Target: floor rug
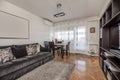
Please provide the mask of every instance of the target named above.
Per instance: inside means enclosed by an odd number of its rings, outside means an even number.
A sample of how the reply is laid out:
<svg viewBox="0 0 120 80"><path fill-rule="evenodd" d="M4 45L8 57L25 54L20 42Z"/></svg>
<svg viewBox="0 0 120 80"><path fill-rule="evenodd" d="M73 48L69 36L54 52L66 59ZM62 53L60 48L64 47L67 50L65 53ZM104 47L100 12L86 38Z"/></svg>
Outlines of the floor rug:
<svg viewBox="0 0 120 80"><path fill-rule="evenodd" d="M73 64L62 62L52 60L52 61L49 62L35 69L28 73L17 79L18 80L69 80L70 74L71 74L74 67L74 64Z"/></svg>

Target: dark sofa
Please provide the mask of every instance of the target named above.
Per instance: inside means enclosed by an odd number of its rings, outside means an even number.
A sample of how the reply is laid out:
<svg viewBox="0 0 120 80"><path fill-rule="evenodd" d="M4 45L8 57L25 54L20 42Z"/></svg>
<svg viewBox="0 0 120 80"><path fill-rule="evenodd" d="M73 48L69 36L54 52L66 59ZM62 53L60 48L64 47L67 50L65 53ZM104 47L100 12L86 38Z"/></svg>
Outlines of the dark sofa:
<svg viewBox="0 0 120 80"><path fill-rule="evenodd" d="M53 59L53 57L51 53L47 51L47 49L42 48L44 47L39 47L41 48L40 52L36 53L38 54L30 55L28 57L26 50L26 46L30 44L26 44L24 45L16 45L8 46L0 47L0 49L6 48L7 47L11 47L13 53L17 58L15 59L2 64L0 64L0 80L14 80L18 78L28 72L32 70L41 65L42 65L47 62ZM20 53L22 54L17 54Z"/></svg>

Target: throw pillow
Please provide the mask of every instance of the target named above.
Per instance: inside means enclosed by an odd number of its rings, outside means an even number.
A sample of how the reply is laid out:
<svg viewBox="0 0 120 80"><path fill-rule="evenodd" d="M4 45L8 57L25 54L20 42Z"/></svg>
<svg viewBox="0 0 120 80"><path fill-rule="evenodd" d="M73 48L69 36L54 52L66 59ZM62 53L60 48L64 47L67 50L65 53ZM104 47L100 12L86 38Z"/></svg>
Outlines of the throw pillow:
<svg viewBox="0 0 120 80"><path fill-rule="evenodd" d="M13 55L17 58L21 58L27 56L26 46L19 46L21 45L12 47Z"/></svg>
<svg viewBox="0 0 120 80"><path fill-rule="evenodd" d="M40 44L37 44L37 53L40 52Z"/></svg>
<svg viewBox="0 0 120 80"><path fill-rule="evenodd" d="M32 55L37 53L37 45L33 44L26 46L26 48L28 55Z"/></svg>
<svg viewBox="0 0 120 80"><path fill-rule="evenodd" d="M9 48L0 49L0 63L4 63L8 61L10 61L14 59L15 59L15 58L12 52L11 47L7 47Z"/></svg>

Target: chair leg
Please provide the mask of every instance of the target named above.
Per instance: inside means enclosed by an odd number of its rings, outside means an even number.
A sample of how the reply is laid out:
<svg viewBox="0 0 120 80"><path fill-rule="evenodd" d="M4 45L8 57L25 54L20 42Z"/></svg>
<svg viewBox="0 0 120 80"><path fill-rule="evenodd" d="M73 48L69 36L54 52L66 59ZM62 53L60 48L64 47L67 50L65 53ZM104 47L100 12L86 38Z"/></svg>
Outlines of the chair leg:
<svg viewBox="0 0 120 80"><path fill-rule="evenodd" d="M55 51L53 50L52 49L53 57L55 57Z"/></svg>
<svg viewBox="0 0 120 80"><path fill-rule="evenodd" d="M60 55L63 60L64 57L64 52L62 50Z"/></svg>
<svg viewBox="0 0 120 80"><path fill-rule="evenodd" d="M64 57L64 51L62 46L61 48L61 54L62 60Z"/></svg>
<svg viewBox="0 0 120 80"><path fill-rule="evenodd" d="M66 56L68 56L68 50L66 50Z"/></svg>
<svg viewBox="0 0 120 80"><path fill-rule="evenodd" d="M70 54L70 49L69 51L69 56Z"/></svg>
<svg viewBox="0 0 120 80"><path fill-rule="evenodd" d="M59 50L57 50L57 53L59 57Z"/></svg>
<svg viewBox="0 0 120 80"><path fill-rule="evenodd" d="M58 56L59 56L61 51L60 50L59 48L57 51Z"/></svg>

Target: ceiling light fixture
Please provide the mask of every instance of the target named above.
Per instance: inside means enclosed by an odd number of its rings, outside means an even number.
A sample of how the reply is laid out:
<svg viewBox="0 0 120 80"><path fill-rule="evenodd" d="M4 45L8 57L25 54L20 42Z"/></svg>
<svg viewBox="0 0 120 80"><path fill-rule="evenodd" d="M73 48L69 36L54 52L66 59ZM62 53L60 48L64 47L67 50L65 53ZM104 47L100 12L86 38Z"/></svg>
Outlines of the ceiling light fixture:
<svg viewBox="0 0 120 80"><path fill-rule="evenodd" d="M65 16L65 13L61 11L62 4L60 3L58 3L57 6L57 13L53 15L55 16L53 17L57 17L55 18Z"/></svg>

